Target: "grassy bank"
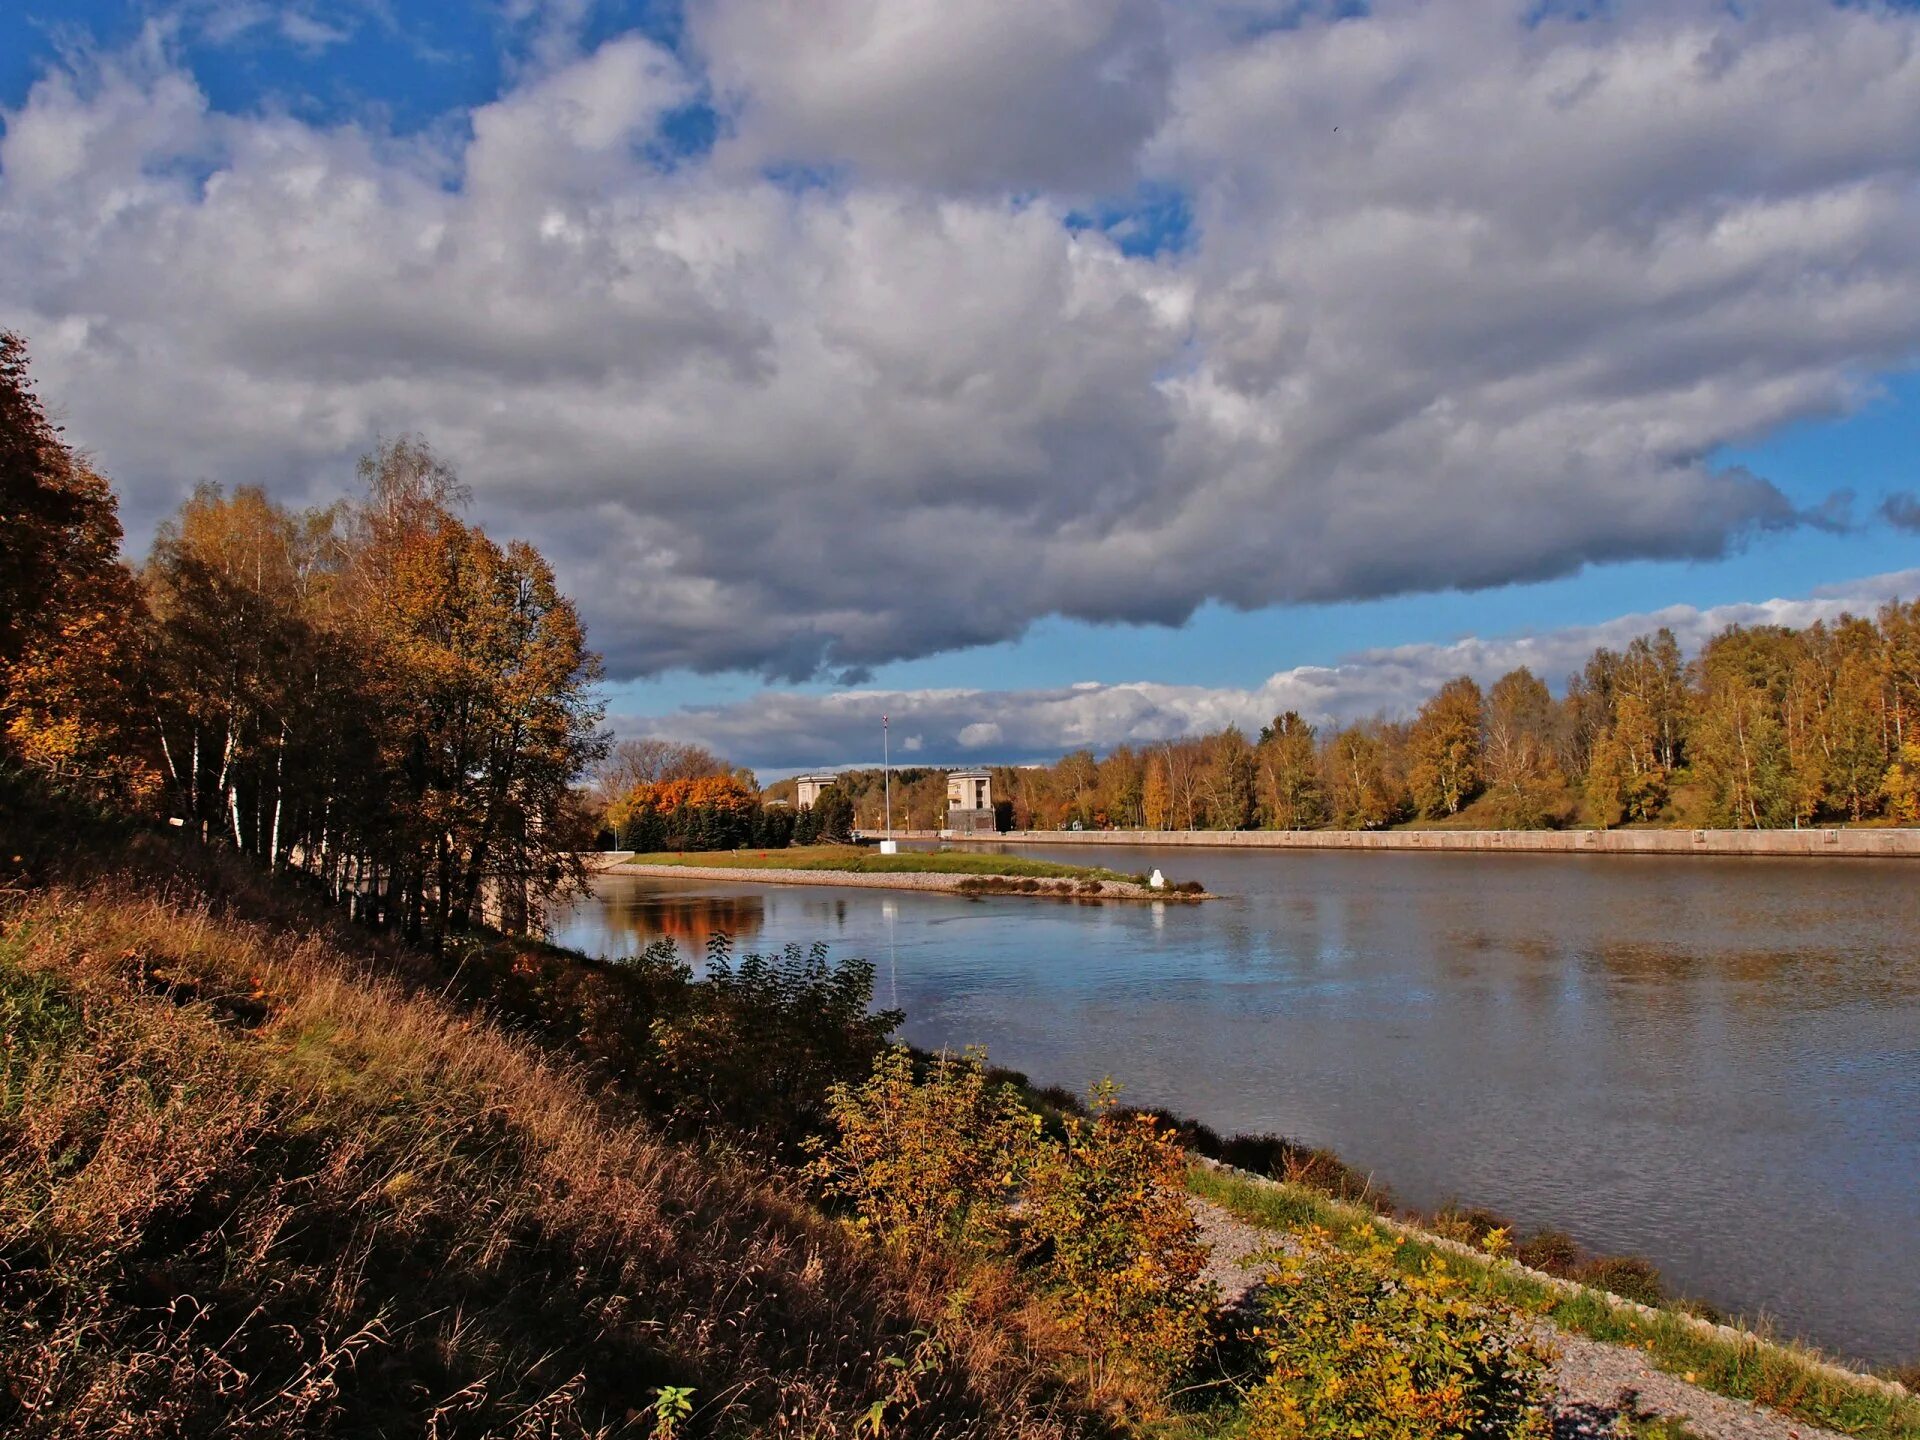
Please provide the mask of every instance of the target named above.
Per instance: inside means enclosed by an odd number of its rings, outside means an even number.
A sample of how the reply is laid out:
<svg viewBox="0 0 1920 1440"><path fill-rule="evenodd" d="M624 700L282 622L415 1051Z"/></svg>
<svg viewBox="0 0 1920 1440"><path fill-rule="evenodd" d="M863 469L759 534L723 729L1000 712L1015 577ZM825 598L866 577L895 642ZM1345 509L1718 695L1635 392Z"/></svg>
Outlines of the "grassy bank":
<svg viewBox="0 0 1920 1440"><path fill-rule="evenodd" d="M893 1433L1041 1440L1111 1431L1060 1379L1044 1342L1022 1329L1018 1291L866 1244L812 1208L782 1172L710 1124L685 1143L651 1115L669 1097L678 1116L721 1109L769 1134L774 1102L818 1087L821 1047L792 1057L786 1029L844 1002L865 1011L866 991L802 963L701 991L665 961L618 972L561 953L477 939L445 963L349 927L290 890L186 848L139 840L123 864L93 856L89 876L30 874L0 902L0 1432L27 1437L414 1435L568 1437ZM661 1029L634 1025L629 1007L645 1002Z"/></svg>
<svg viewBox="0 0 1920 1440"><path fill-rule="evenodd" d="M1792 1417L1848 1434L1884 1440L1920 1440L1920 1400L1863 1377L1849 1377L1814 1352L1709 1325L1674 1307L1628 1305L1590 1288L1541 1276L1489 1255L1476 1255L1386 1220L1371 1210L1297 1185L1257 1179L1205 1165L1195 1165L1188 1179L1193 1192L1247 1223L1284 1234L1318 1228L1340 1238L1373 1228L1396 1241L1395 1262L1413 1274L1436 1252L1479 1293L1503 1300L1568 1332L1637 1348L1657 1367L1720 1394L1760 1404Z"/></svg>
<svg viewBox="0 0 1920 1440"><path fill-rule="evenodd" d="M831 871L866 874L942 874L1045 879L1095 880L1145 885L1146 876L1121 873L1102 867L1080 866L1008 855L961 851L904 851L886 856L876 848L851 845L816 845L764 850L636 853L623 862L638 865L673 865L720 868Z"/></svg>

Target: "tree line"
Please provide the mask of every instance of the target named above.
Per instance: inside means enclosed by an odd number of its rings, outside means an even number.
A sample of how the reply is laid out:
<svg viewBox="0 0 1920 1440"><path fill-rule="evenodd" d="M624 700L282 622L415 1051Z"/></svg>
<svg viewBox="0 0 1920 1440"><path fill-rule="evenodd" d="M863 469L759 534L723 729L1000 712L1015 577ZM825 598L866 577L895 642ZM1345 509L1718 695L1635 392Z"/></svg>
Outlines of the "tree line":
<svg viewBox="0 0 1920 1440"><path fill-rule="evenodd" d="M1598 648L1557 696L1527 668L1514 669L1486 689L1466 675L1447 681L1408 719L1374 718L1323 727L1287 711L1252 736L1237 727L1111 751L1075 750L1051 765L992 768L1002 829L1380 829L1403 824L1524 829L1637 824L1763 828L1850 822L1920 824L1920 601L1886 604L1873 619L1848 615L1799 630L1776 626L1730 627L1689 661L1665 627L1617 649ZM892 813L899 828L938 828L945 820L945 771L907 766L892 772ZM882 772L876 767L839 773L834 787L849 796L863 829L880 825Z"/></svg>
<svg viewBox="0 0 1920 1440"><path fill-rule="evenodd" d="M1465 675L1447 681L1407 720L1380 718L1318 727L1289 710L1251 737L1238 728L1147 745L1071 752L1052 766L995 770L995 793L1008 799L1014 828L1281 829L1379 829L1412 822L1516 828L1642 823L1777 828L1833 822L1920 822L1920 602L1895 602L1871 618L1847 615L1798 630L1777 626L1730 627L1689 662L1667 628L1635 639L1622 650L1598 648L1557 698L1530 669L1514 669L1486 689Z"/></svg>
<svg viewBox="0 0 1920 1440"><path fill-rule="evenodd" d="M159 529L147 560L135 569L119 559L121 530L111 485L62 439L31 386L24 343L0 334L0 487L9 529L0 559L0 725L8 763L167 819L188 833L299 877L371 919L433 941L484 918L516 927L582 879L575 853L591 835L591 817L570 787L606 751L593 686L601 671L577 612L537 549L518 541L500 544L462 517L468 491L420 439L386 440L359 463L360 496L331 506L291 511L255 487L201 486Z"/></svg>
<svg viewBox="0 0 1920 1440"><path fill-rule="evenodd" d="M644 853L745 848L768 849L851 840L856 814L847 794L836 786L805 810L795 807L792 782L781 782L762 792L751 769L736 766L701 745L652 737L624 739L612 747L595 771L588 797L600 819L596 846Z"/></svg>

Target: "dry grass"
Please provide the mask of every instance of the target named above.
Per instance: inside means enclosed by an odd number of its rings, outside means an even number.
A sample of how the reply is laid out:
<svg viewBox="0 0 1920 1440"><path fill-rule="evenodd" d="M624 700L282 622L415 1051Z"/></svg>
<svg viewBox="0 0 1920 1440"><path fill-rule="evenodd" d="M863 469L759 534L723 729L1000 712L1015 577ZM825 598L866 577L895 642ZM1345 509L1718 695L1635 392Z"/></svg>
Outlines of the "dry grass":
<svg viewBox="0 0 1920 1440"><path fill-rule="evenodd" d="M619 1121L573 1068L426 988L427 975L344 931L302 921L297 903L264 924L184 890L157 896L99 882L15 896L0 925L0 1368L0 1429L23 1436L852 1434L1055 1436L1100 1430L1051 1383L1045 1357L1030 1352L1020 1289L874 1255L744 1164L665 1143L647 1126ZM691 1416L671 1421L673 1387L690 1387Z"/></svg>

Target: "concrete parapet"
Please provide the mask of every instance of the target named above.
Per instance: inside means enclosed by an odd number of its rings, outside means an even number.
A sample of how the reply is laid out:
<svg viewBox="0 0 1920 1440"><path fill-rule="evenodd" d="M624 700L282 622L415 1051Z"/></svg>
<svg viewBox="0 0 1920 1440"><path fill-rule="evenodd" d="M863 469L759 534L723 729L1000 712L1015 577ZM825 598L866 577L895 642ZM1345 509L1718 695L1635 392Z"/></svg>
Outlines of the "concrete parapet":
<svg viewBox="0 0 1920 1440"><path fill-rule="evenodd" d="M1133 830L1015 831L991 837L953 836L956 842L991 840L1007 843L1186 846L1244 849L1349 849L1399 851L1859 858L1920 858L1920 828L1811 828L1798 830L1595 830L1357 831L1335 830L1269 831L1149 831Z"/></svg>

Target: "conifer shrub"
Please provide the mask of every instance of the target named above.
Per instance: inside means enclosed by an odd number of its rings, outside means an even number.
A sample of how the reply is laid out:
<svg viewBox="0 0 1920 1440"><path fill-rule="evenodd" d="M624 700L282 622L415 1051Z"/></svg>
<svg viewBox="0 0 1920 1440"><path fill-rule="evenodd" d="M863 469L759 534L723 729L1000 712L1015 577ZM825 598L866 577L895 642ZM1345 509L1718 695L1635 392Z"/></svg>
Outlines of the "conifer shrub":
<svg viewBox="0 0 1920 1440"><path fill-rule="evenodd" d="M1267 1368L1249 1400L1250 1434L1258 1440L1306 1440L1326 1436L1366 1436L1370 1440L1543 1440L1550 1432L1544 1379L1547 1356L1523 1333L1518 1315L1504 1307L1471 1298L1440 1257L1431 1255L1417 1273L1407 1273L1394 1265L1394 1244L1371 1227L1357 1229L1350 1245L1338 1246L1326 1231L1310 1230L1300 1253L1274 1255L1257 1335Z"/></svg>

